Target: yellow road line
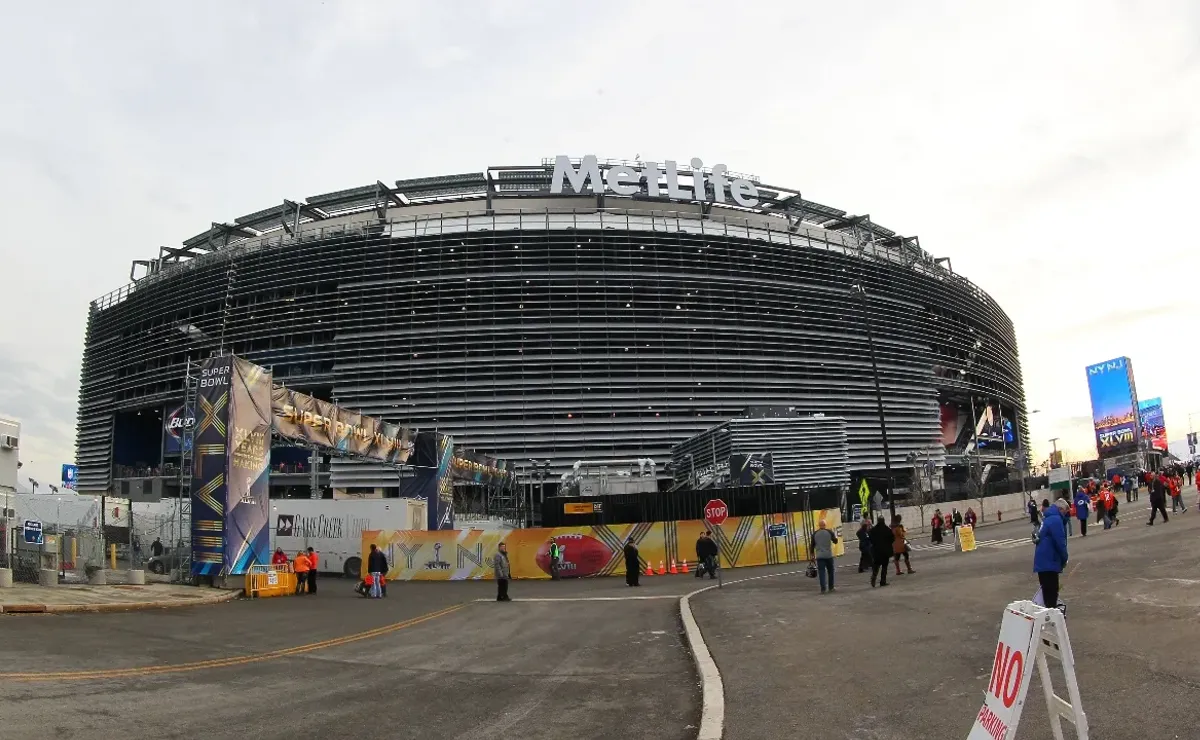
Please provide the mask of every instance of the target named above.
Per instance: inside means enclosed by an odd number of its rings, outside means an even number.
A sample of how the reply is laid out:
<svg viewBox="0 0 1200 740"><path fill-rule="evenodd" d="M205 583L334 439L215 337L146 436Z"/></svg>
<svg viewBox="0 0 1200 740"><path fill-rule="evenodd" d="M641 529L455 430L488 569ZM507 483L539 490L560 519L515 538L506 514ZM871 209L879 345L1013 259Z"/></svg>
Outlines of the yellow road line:
<svg viewBox="0 0 1200 740"><path fill-rule="evenodd" d="M214 659L179 664L84 671L29 673L0 673L0 681L19 681L23 682L61 680L88 680L136 677L194 671L243 665L297 655L338 646L385 635L450 614L463 608L466 604L460 604L407 620L363 632L313 643L258 654Z"/></svg>

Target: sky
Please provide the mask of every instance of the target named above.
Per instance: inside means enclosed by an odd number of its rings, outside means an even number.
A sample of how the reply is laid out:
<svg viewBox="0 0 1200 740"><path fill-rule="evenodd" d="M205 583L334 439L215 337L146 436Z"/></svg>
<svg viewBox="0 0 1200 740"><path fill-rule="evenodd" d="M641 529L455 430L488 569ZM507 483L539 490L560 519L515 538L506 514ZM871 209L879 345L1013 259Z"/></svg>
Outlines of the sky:
<svg viewBox="0 0 1200 740"><path fill-rule="evenodd" d="M61 1L7 6L0 83L0 273L7 310L0 322L0 414L23 421L22 473L53 482L73 453L80 362L89 301L128 283L129 265L221 222L290 199L371 183L536 162L553 155L717 161L910 235L991 294L1015 322L1024 375L1035 459L1046 457L1052 437L1071 460L1095 457L1085 366L1121 355L1133 359L1139 396L1162 396L1169 437L1181 441L1200 405L1196 343L1188 334L1200 258L1187 231L1200 165L1200 2L849 3L790 0L775 2L481 2L468 14L456 2L314 2L102 3Z"/></svg>

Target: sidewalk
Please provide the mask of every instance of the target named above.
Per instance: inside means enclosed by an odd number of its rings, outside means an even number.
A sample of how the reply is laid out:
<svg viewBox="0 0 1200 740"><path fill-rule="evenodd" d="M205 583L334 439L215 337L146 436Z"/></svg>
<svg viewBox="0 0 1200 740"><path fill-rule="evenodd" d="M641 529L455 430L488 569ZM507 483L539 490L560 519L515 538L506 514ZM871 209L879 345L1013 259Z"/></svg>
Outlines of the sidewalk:
<svg viewBox="0 0 1200 740"><path fill-rule="evenodd" d="M105 612L193 606L218 603L231 600L240 594L240 590L221 590L189 586L163 584L94 586L88 585L60 585L56 587L44 587L31 584L17 583L12 588L0 589L0 613L58 613Z"/></svg>

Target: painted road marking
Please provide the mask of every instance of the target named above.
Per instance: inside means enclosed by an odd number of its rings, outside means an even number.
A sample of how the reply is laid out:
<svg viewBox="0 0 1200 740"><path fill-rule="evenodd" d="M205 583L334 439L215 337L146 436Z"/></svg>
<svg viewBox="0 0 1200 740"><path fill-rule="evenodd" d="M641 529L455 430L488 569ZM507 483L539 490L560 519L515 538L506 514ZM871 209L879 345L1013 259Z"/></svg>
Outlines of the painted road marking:
<svg viewBox="0 0 1200 740"><path fill-rule="evenodd" d="M680 598L680 594L666 594L664 595L634 595L622 597L612 596L578 597L550 597L516 598L512 599L513 602L559 602L618 601L641 600L672 600ZM497 599L482 598L473 600L478 603L493 602Z"/></svg>
<svg viewBox="0 0 1200 740"><path fill-rule="evenodd" d="M453 613L463 608L465 604L458 604L438 611L363 632L303 645L258 654L206 660L180 664L80 671L33 673L0 673L0 680L25 682L67 680L90 680L137 677L185 672L243 665L297 655L382 636Z"/></svg>

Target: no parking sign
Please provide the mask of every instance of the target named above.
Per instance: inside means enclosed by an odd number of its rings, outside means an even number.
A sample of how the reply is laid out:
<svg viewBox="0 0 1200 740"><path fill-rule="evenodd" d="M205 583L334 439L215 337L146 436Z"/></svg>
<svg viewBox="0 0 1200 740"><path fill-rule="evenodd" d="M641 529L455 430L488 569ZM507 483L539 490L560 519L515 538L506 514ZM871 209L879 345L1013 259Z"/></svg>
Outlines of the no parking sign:
<svg viewBox="0 0 1200 740"><path fill-rule="evenodd" d="M992 670L983 705L968 736L968 740L1003 740L1014 738L1028 690L1036 657L1034 641L1036 635L1040 634L1040 623L1033 617L1011 607L1005 609Z"/></svg>

